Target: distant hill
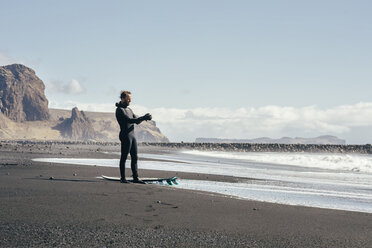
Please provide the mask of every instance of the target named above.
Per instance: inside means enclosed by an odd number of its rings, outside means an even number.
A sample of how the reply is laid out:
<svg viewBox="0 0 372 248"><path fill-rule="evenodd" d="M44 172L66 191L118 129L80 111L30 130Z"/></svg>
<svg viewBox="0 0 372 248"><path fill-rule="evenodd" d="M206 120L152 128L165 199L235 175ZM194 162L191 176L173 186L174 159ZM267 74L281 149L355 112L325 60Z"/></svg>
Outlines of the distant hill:
<svg viewBox="0 0 372 248"><path fill-rule="evenodd" d="M345 140L337 138L338 137L327 135L323 136L321 136L313 138L308 138L294 137L296 138L285 137L278 139L272 139L267 137L263 137L254 139L229 139L209 138L198 138L194 141L197 143L257 143L266 144L270 143L281 144L345 144L346 142Z"/></svg>
<svg viewBox="0 0 372 248"><path fill-rule="evenodd" d="M84 111L84 116L89 119L94 130L101 139L109 141L119 141L118 137L120 129L118 124L114 113L94 112ZM135 125L135 133L137 138L139 142L169 142L168 138L162 134L160 130L156 126L156 121L145 121L139 125ZM52 121L57 123L66 122L69 118L73 118L70 110L54 109L49 109L51 122Z"/></svg>
<svg viewBox="0 0 372 248"><path fill-rule="evenodd" d="M119 141L119 126L116 120L114 113L104 113L79 111L76 107L72 110L48 109L48 100L45 95L45 86L41 79L36 76L35 71L21 64L14 64L6 66L0 66L0 139L35 140L88 140L111 141ZM156 126L155 121L148 121L136 126L136 134L139 142L170 142Z"/></svg>

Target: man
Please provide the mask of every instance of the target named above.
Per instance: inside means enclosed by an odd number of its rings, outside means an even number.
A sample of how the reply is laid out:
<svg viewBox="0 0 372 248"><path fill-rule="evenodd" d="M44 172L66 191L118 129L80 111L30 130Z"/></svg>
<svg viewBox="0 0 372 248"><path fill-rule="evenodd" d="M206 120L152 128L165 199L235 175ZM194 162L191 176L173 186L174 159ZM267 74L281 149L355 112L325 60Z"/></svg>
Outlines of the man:
<svg viewBox="0 0 372 248"><path fill-rule="evenodd" d="M133 175L133 183L144 183L143 181L139 180L138 175L137 166L138 156L137 147L137 143L136 139L134 135L134 124L139 124L143 121L151 120L152 116L148 113L141 117L137 117L129 107L131 100L131 92L127 91L122 91L120 96L121 100L120 102L116 103L117 108L116 111L116 118L120 126L120 131L119 138L121 142L120 172L121 176L120 183L129 183L125 177L125 163L129 152L131 156L131 167Z"/></svg>

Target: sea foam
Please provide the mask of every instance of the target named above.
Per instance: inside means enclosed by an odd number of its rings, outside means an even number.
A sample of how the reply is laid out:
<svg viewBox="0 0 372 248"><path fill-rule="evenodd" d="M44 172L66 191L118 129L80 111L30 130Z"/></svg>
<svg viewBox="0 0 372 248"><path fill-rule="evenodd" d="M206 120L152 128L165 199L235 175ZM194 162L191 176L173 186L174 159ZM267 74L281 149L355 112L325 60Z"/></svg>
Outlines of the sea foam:
<svg viewBox="0 0 372 248"><path fill-rule="evenodd" d="M242 153L191 151L183 151L169 154L141 154L141 157L152 160L139 160L139 169L170 171L181 172L212 174L238 177L239 183L192 180L180 180L180 184L175 187L223 194L227 196L267 202L345 210L372 213L372 175L370 168L371 155L360 155L297 153ZM59 158L41 158L34 161L54 163L59 163L114 167L119 168L119 159L91 159Z"/></svg>
<svg viewBox="0 0 372 248"><path fill-rule="evenodd" d="M341 170L363 172L372 173L372 155L356 154L330 154L308 153L283 153L263 152L259 153L255 152L228 152L204 151L190 150L192 151L184 151L183 153L194 155L218 158L242 160L249 162L272 164L290 165L304 167L319 168L333 170Z"/></svg>

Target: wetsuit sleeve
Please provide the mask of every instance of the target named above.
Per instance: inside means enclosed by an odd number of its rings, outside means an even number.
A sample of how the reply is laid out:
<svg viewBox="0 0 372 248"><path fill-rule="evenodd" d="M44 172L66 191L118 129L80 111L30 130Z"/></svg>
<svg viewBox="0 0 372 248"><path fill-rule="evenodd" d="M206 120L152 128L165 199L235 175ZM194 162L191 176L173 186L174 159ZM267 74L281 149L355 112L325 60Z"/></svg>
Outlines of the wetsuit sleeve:
<svg viewBox="0 0 372 248"><path fill-rule="evenodd" d="M133 113L134 112L130 109L132 113L133 118L139 120L139 123L136 124L140 124L143 120L144 122L144 118L142 117L140 117Z"/></svg>
<svg viewBox="0 0 372 248"><path fill-rule="evenodd" d="M144 120L140 117L138 117L134 115L133 114L134 118L129 117L121 108L117 108L116 113L116 117L119 123L132 123L139 124Z"/></svg>

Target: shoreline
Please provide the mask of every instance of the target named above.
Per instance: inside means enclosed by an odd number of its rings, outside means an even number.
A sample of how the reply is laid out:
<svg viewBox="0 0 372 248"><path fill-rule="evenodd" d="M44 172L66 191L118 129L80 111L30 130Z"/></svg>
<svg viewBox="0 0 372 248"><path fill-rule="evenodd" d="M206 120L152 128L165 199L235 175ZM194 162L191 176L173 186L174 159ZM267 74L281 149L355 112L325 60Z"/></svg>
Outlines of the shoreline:
<svg viewBox="0 0 372 248"><path fill-rule="evenodd" d="M137 144L140 147L144 147L165 149L192 149L208 151L246 152L291 152L296 153L300 152L313 153L331 153L354 154L372 154L372 144L292 144L270 143L211 143L189 142L171 142L165 143L141 142ZM105 147L119 146L121 142L97 141L56 140L0 140L0 144L38 145L85 145Z"/></svg>
<svg viewBox="0 0 372 248"><path fill-rule="evenodd" d="M94 177L104 174L118 175L118 168L52 164L33 162L31 158L42 157L69 157L118 158L119 155L102 153L102 151L114 151L120 147L101 147L94 145L25 145L3 144L0 148L0 188L1 202L0 247L124 247L193 247L197 246L236 247L367 247L372 245L372 214L284 205L231 198L214 194L206 194L164 186L142 185L123 185L119 183L100 180ZM172 176L175 172L149 171L139 168L141 177ZM181 178L198 179L211 179L211 175L191 173L181 173ZM215 176L214 180L230 181L239 180L235 177ZM140 152L168 152L147 147L140 147ZM48 180L52 175L56 180Z"/></svg>

